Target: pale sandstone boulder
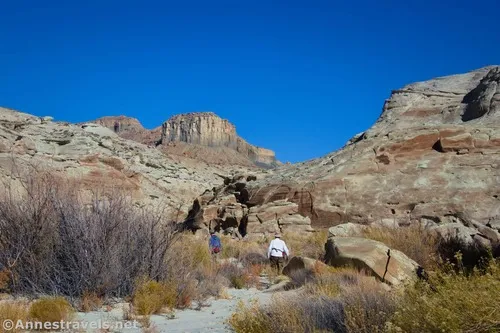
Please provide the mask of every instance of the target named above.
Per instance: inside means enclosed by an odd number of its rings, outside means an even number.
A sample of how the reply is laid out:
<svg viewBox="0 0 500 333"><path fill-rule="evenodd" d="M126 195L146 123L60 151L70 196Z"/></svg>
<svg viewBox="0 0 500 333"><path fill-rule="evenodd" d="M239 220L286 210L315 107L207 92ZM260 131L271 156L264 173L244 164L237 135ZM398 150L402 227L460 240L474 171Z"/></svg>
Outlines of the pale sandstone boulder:
<svg viewBox="0 0 500 333"><path fill-rule="evenodd" d="M365 227L359 224L351 223L344 223L346 224L342 224L329 228L328 231L328 237L348 237L359 236L362 232Z"/></svg>
<svg viewBox="0 0 500 333"><path fill-rule="evenodd" d="M391 285L397 286L416 279L419 265L414 261L401 252L390 248L384 244L380 242L368 239L356 237L330 237L327 242L325 260L327 264L335 267L352 266L364 271L374 276L378 279Z"/></svg>

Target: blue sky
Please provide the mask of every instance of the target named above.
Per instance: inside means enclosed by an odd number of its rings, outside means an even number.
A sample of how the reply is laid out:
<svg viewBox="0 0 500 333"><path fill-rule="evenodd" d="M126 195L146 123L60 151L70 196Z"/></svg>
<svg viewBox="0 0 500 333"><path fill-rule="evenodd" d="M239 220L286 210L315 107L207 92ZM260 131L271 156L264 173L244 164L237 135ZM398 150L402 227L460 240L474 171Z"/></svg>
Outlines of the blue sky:
<svg viewBox="0 0 500 333"><path fill-rule="evenodd" d="M384 102L392 90L412 82L500 63L499 4L495 1L417 1L407 4L403 1L207 1L18 1L0 1L0 105L42 116L50 115L59 120L78 122L109 115L125 115L138 118L146 128L153 128L177 113L211 110L235 124L240 135L251 143L275 150L280 160L295 162L321 156L342 146L351 136L370 127L379 116Z"/></svg>

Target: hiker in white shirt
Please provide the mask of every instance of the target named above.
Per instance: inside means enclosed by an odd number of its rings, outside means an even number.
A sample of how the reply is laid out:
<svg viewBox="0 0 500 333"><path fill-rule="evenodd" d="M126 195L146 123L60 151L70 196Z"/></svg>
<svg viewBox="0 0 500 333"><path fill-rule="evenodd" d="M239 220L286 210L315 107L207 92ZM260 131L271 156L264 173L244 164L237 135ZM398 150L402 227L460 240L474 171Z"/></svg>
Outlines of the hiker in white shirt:
<svg viewBox="0 0 500 333"><path fill-rule="evenodd" d="M275 239L272 240L269 246L267 256L271 263L271 266L276 267L278 275L281 274L282 267L285 260L289 255L289 250L286 245L284 241L280 239L281 237L280 233L275 233Z"/></svg>

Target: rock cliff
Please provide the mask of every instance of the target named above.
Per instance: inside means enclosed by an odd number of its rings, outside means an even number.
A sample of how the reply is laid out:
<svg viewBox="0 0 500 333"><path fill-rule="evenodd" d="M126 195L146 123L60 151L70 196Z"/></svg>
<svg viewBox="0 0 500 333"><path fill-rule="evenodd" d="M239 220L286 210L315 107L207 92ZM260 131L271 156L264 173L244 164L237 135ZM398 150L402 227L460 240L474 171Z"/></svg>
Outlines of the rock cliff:
<svg viewBox="0 0 500 333"><path fill-rule="evenodd" d="M235 126L228 121L219 117L215 114L211 112L197 112L177 115L171 118L163 124L161 139L162 144L167 145L172 142L182 142L190 144L212 147L226 147L236 151L243 155L258 165L266 167L277 165L274 152L270 150L257 147L251 145L237 135Z"/></svg>
<svg viewBox="0 0 500 333"><path fill-rule="evenodd" d="M157 146L163 153L186 157L212 164L224 165L257 166L265 168L270 168L279 165L272 150L256 147L249 144L237 135L235 126L211 112L203 112L199 113L190 113L177 115L171 118L161 126L152 130L146 130L137 119L124 116L116 116L104 117L91 121L115 131L121 137L151 146Z"/></svg>
<svg viewBox="0 0 500 333"><path fill-rule="evenodd" d="M344 148L321 158L291 166L284 166L268 177L249 184L249 198L248 205L253 206L286 199L299 205L299 212L304 216L310 217L313 227L326 227L348 222L364 224L376 223L402 225L417 222L438 224L447 223L468 223L462 219L463 214L485 225L498 225L500 212L500 66L491 66L467 73L411 84L393 92L390 98L386 101L380 118L373 127L351 139Z"/></svg>

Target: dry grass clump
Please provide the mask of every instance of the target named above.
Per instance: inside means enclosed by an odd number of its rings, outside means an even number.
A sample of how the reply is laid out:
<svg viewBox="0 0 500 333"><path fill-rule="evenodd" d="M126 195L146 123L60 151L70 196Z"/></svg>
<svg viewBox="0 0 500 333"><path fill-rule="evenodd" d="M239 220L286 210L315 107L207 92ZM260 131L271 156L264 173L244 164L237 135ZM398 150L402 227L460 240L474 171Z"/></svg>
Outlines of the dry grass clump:
<svg viewBox="0 0 500 333"><path fill-rule="evenodd" d="M164 307L172 308L176 306L178 298L177 287L176 283L163 283L155 281L145 280L137 282L133 298L133 307L136 314L146 316L159 313Z"/></svg>
<svg viewBox="0 0 500 333"><path fill-rule="evenodd" d="M15 323L19 321L24 322L28 321L29 315L29 306L28 302L22 301L2 301L0 304L0 323L2 323L6 320L11 320ZM10 332L19 333L22 331L14 328L11 330L7 330L2 327L4 325L0 325L0 333L6 333Z"/></svg>
<svg viewBox="0 0 500 333"><path fill-rule="evenodd" d="M410 226L394 228L382 226L373 226L363 229L363 237L379 241L394 249L401 251L409 257L414 260L426 270L434 270L438 268L439 264L439 240L437 236L427 232L423 226L417 225L410 225Z"/></svg>
<svg viewBox="0 0 500 333"><path fill-rule="evenodd" d="M500 264L492 259L488 265L469 271L464 268L457 272L456 267L442 268L438 271L429 273L429 279L399 290L387 290L387 286L362 273L348 268L336 269L326 269L314 275L297 294L285 298L273 299L270 307L260 307L256 304L240 305L240 309L228 321L235 331L248 333L259 332L366 332L407 333L428 332L500 332Z"/></svg>
<svg viewBox="0 0 500 333"><path fill-rule="evenodd" d="M82 312L98 311L103 305L103 299L100 297L94 292L84 292L80 300L80 302L78 310Z"/></svg>
<svg viewBox="0 0 500 333"><path fill-rule="evenodd" d="M249 304L239 303L236 312L229 318L228 322L237 333L269 333L273 332L282 333L301 333L306 332L303 317L298 309L293 306L290 302L282 298L275 297L271 308L267 309L260 306L258 302L252 302Z"/></svg>
<svg viewBox="0 0 500 333"><path fill-rule="evenodd" d="M494 260L484 271L474 270L471 274L457 273L453 271L431 273L428 282L420 282L407 288L398 305L398 309L390 322L390 332L461 332L469 333L478 332L500 332L500 326L500 271L500 264Z"/></svg>
<svg viewBox="0 0 500 333"><path fill-rule="evenodd" d="M230 264L224 264L220 266L217 273L226 278L230 283L230 287L238 289L242 289L247 286L247 282L249 278L247 272L243 269L234 264L228 263Z"/></svg>
<svg viewBox="0 0 500 333"><path fill-rule="evenodd" d="M234 258L246 265L255 264L262 264L268 261L266 256L267 250L266 246L254 240L246 240L248 239L241 240L233 239L228 236L222 236L221 240L223 244L222 252L221 253L221 257L226 259L230 258Z"/></svg>
<svg viewBox="0 0 500 333"><path fill-rule="evenodd" d="M183 280L192 275L195 271L199 272L211 270L215 264L215 263L211 256L208 246L208 240L199 239L194 235L190 233L184 233L178 235L170 248L168 249L166 259L168 271L168 278L175 280Z"/></svg>
<svg viewBox="0 0 500 333"><path fill-rule="evenodd" d="M339 298L344 306L345 316L345 325L349 332L371 333L384 332L386 323L392 316L397 306L395 295L382 287L383 285L373 278L365 276L359 279L357 283L351 285L343 290Z"/></svg>
<svg viewBox="0 0 500 333"><path fill-rule="evenodd" d="M54 323L62 321L69 321L74 317L75 311L68 301L62 297L44 297L39 299L32 303L29 309L29 318L37 322L44 323Z"/></svg>
<svg viewBox="0 0 500 333"><path fill-rule="evenodd" d="M258 332L380 332L394 311L394 302L392 296L387 294L374 279L365 275L361 272L349 268L337 269L324 269L321 273L307 272L314 275L297 294L279 298L273 298L272 303L269 307L262 308L255 304L245 305L240 305L240 309L230 318L229 323L237 332L251 333Z"/></svg>
<svg viewBox="0 0 500 333"><path fill-rule="evenodd" d="M325 250L325 244L327 240L328 236L328 230L322 230L317 232L307 233L301 233L287 232L284 234L283 239L286 243L292 254L292 256L302 256L320 260L323 258Z"/></svg>

